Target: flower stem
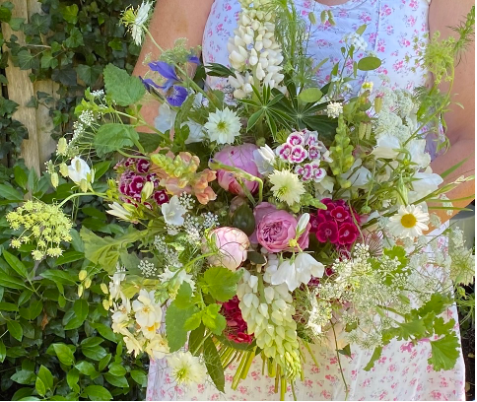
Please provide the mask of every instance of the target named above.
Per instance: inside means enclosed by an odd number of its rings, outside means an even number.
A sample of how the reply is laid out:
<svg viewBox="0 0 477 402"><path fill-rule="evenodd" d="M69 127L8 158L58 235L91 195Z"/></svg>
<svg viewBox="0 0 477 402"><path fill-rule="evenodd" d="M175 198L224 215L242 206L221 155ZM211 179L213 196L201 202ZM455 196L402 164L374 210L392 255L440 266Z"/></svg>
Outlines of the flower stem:
<svg viewBox="0 0 477 402"><path fill-rule="evenodd" d="M349 393L347 384L342 367L341 362L340 355L338 351L338 346L336 334L335 330L334 325L332 322L331 324L334 336L337 358L341 374L345 389L345 402L346 400L347 402Z"/></svg>

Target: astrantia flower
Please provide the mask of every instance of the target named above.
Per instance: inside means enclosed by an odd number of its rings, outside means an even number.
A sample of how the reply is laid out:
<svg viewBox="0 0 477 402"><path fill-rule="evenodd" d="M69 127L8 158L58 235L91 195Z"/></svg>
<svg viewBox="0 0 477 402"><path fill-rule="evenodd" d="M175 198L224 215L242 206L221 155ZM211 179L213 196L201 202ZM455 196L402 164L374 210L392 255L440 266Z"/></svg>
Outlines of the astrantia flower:
<svg viewBox="0 0 477 402"><path fill-rule="evenodd" d="M182 384L188 386L201 383L205 380L206 374L206 369L200 362L198 358L193 356L190 352L178 352L167 358L168 364L171 370L171 376L179 385Z"/></svg>
<svg viewBox="0 0 477 402"><path fill-rule="evenodd" d="M131 7L124 12L121 21L130 31L134 41L136 45L140 46L142 42L144 36L145 26L148 20L150 11L153 3L147 2L143 2L137 9L136 11Z"/></svg>
<svg viewBox="0 0 477 402"><path fill-rule="evenodd" d="M270 181L273 185L272 190L275 197L276 197L281 201L286 202L289 206L299 202L301 195L305 194L305 189L302 183L297 175L287 170L281 171L276 171L268 177Z"/></svg>
<svg viewBox="0 0 477 402"><path fill-rule="evenodd" d="M389 228L392 234L398 237L405 238L405 237L414 238L423 234L423 231L427 231L429 229L427 225L429 221L429 215L427 212L423 212L421 206L409 205L407 207L403 206L400 206L398 213L390 218Z"/></svg>
<svg viewBox="0 0 477 402"><path fill-rule="evenodd" d="M235 137L240 136L240 131L241 125L240 120L236 113L226 107L222 110L218 110L215 112L209 114L208 122L204 126L207 132L209 139L218 143L219 144L233 144Z"/></svg>
<svg viewBox="0 0 477 402"><path fill-rule="evenodd" d="M180 226L184 223L183 215L187 212L186 208L181 204L179 199L177 196L173 196L168 203L162 204L161 207L165 222L169 225Z"/></svg>

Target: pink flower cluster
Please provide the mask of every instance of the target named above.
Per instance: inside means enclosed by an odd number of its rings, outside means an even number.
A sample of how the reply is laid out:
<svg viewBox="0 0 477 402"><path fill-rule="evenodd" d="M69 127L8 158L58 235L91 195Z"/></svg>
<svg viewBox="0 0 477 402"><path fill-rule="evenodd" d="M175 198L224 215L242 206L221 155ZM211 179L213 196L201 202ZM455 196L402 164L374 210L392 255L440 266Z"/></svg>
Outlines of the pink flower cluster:
<svg viewBox="0 0 477 402"><path fill-rule="evenodd" d="M320 167L321 162L331 162L328 151L323 142L319 141L317 131L304 130L291 133L288 137L286 142L278 147L276 151L277 156L283 160L290 163L295 164L295 173L299 175L304 182L311 181L320 182L326 175L326 170Z"/></svg>
<svg viewBox="0 0 477 402"><path fill-rule="evenodd" d="M230 340L237 343L246 343L251 344L254 338L253 335L249 335L247 332L247 324L243 318L241 311L239 307L239 300L237 296L233 296L235 297L230 300L222 304L221 313L225 318L227 323L226 328L224 332L225 336Z"/></svg>
<svg viewBox="0 0 477 402"><path fill-rule="evenodd" d="M359 224L361 218L355 212L351 210L344 200L338 200L334 201L328 198L321 201L327 206L327 210L319 210L316 215L312 216L310 220L311 226L311 232L315 234L319 242L324 243L330 242L335 245L347 248L355 242L359 234L359 229L354 220Z"/></svg>
<svg viewBox="0 0 477 402"><path fill-rule="evenodd" d="M151 163L145 159L137 159L129 158L116 165L116 169L121 173L119 180L119 191L123 196L122 201L136 205L141 202L141 193L146 182L152 182L154 187L150 202L145 202L144 205L152 210L153 205L152 202L158 205L161 205L168 202L169 198L165 190L163 189L159 189L159 180L155 173L150 172Z"/></svg>

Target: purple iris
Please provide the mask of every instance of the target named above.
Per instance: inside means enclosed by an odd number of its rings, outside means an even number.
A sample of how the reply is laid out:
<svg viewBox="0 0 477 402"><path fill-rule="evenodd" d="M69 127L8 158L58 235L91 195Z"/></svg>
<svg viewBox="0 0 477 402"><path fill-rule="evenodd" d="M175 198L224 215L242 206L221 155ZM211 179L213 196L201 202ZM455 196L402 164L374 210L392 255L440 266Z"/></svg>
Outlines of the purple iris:
<svg viewBox="0 0 477 402"><path fill-rule="evenodd" d="M152 92L151 91L153 87L158 89L161 87L155 83L152 79L148 78L144 79L141 77L139 77L148 92Z"/></svg>
<svg viewBox="0 0 477 402"><path fill-rule="evenodd" d="M166 80L165 85L158 87L162 89L166 92L166 99L171 106L181 106L187 97L188 93L187 89L181 86L175 84L180 83L179 78L176 73L174 67L167 63L162 61L157 61L149 63L150 70L157 72L163 76Z"/></svg>
<svg viewBox="0 0 477 402"><path fill-rule="evenodd" d="M193 64L199 65L200 63L200 62L199 58L195 55L192 54L188 56L188 62L195 63Z"/></svg>

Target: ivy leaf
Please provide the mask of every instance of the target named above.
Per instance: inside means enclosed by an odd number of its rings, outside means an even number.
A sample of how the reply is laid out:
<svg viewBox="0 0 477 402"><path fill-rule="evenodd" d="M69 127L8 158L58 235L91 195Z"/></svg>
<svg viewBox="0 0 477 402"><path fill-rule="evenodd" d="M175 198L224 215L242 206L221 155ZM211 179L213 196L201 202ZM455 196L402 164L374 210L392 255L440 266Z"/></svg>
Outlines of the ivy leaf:
<svg viewBox="0 0 477 402"><path fill-rule="evenodd" d="M84 41L83 36L81 32L78 28L74 27L70 32L68 37L65 42L65 44L68 48L72 48L73 49L84 45Z"/></svg>
<svg viewBox="0 0 477 402"><path fill-rule="evenodd" d="M52 75L52 80L59 82L65 86L76 86L77 84L77 77L76 70L70 67L65 67L67 68L58 68L53 70Z"/></svg>
<svg viewBox="0 0 477 402"><path fill-rule="evenodd" d="M166 336L169 344L170 352L172 353L180 349L186 343L187 339L187 331L183 328L185 327L185 323L196 311L196 307L190 307L185 309L181 309L173 302L168 308L166 312Z"/></svg>
<svg viewBox="0 0 477 402"><path fill-rule="evenodd" d="M432 356L428 360L429 364L431 364L435 371L445 370L449 370L453 368L460 354L459 349L460 347L458 339L456 335L452 333L446 335L440 339L430 342L432 351Z"/></svg>
<svg viewBox="0 0 477 402"><path fill-rule="evenodd" d="M139 78L130 75L125 71L117 67L112 64L108 64L104 70L104 78L107 95L111 96L113 101L120 106L128 106L137 102L144 96L145 92L144 86Z"/></svg>
<svg viewBox="0 0 477 402"><path fill-rule="evenodd" d="M139 137L133 126L116 123L104 124L99 128L94 139L94 145L99 157L103 156L108 153L116 151L126 146L131 147L138 141Z"/></svg>
<svg viewBox="0 0 477 402"><path fill-rule="evenodd" d="M369 56L363 58L359 60L358 65L358 69L362 71L369 71L374 70L380 67L381 65L381 61L378 57Z"/></svg>
<svg viewBox="0 0 477 402"><path fill-rule="evenodd" d="M225 384L225 378L224 371L221 360L214 343L211 338L207 338L204 343L204 359L207 370L212 380L217 388L221 392L225 392L224 388Z"/></svg>
<svg viewBox="0 0 477 402"><path fill-rule="evenodd" d="M83 81L84 81L87 86L93 86L101 75L103 70L102 66L96 65L91 66L85 65L80 65L76 67L76 70L79 78Z"/></svg>
<svg viewBox="0 0 477 402"><path fill-rule="evenodd" d="M12 13L10 9L3 5L1 6L0 7L0 22L3 22L8 23L10 20L12 16Z"/></svg>
<svg viewBox="0 0 477 402"><path fill-rule="evenodd" d="M206 286L207 292L211 294L217 301L226 302L235 296L237 288L237 284L241 277L242 273L241 271L232 272L226 268L220 267L212 267L207 270L204 275L204 279Z"/></svg>
<svg viewBox="0 0 477 402"><path fill-rule="evenodd" d="M62 17L63 15L64 20L71 24L76 24L77 20L78 11L79 11L78 7L76 4L72 4L74 5L64 7L61 11Z"/></svg>

